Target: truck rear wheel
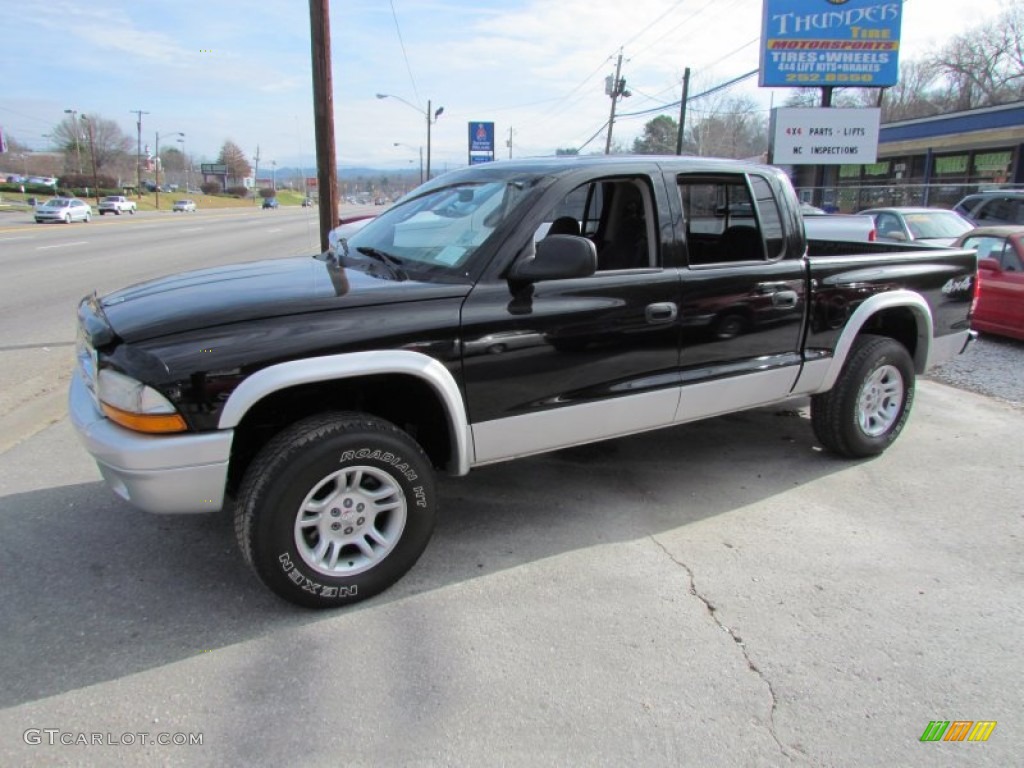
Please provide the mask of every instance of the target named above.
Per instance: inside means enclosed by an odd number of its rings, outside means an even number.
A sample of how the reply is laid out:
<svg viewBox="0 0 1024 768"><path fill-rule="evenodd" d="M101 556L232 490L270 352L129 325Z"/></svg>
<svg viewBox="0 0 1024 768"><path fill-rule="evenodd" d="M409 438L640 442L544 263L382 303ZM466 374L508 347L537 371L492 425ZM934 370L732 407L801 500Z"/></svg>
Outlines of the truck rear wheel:
<svg viewBox="0 0 1024 768"><path fill-rule="evenodd" d="M914 396L915 378L913 363L905 347L891 338L864 334L856 339L832 391L813 396L811 402L812 425L817 437L824 447L837 454L852 458L861 458L880 454L892 444L901 432L909 416Z"/></svg>
<svg viewBox="0 0 1024 768"><path fill-rule="evenodd" d="M311 608L328 608L356 602L387 589L413 566L426 547L435 524L437 502L432 465L418 444L406 433L386 421L356 412L322 414L297 423L272 439L248 468L240 490L235 515L236 536L243 556L267 587L289 602Z"/></svg>

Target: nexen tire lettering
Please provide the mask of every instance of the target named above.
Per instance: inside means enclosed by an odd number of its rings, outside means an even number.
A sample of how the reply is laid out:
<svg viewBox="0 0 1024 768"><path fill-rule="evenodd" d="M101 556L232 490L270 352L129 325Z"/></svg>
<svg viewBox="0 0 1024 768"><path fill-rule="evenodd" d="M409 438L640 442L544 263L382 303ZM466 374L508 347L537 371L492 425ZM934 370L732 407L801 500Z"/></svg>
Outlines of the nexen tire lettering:
<svg viewBox="0 0 1024 768"><path fill-rule="evenodd" d="M298 586L301 586L303 590L312 594L330 598L337 597L352 597L358 595L358 585L347 587L335 587L323 585L308 578L297 569L287 553L282 553L277 560L281 563L283 573L288 575L289 579Z"/></svg>
<svg viewBox="0 0 1024 768"><path fill-rule="evenodd" d="M392 466L408 480L413 481L418 479L417 473L400 457L389 452L372 449L364 448L362 449L345 451L339 458L339 463L345 463L356 459L363 460L367 459L380 461Z"/></svg>

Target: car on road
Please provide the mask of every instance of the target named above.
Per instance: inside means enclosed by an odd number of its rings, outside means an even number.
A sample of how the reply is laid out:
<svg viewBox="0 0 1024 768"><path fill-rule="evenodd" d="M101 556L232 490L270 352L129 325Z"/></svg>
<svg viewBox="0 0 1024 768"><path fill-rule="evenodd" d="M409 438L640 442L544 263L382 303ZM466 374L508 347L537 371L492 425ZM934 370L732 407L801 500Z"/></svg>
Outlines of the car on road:
<svg viewBox="0 0 1024 768"><path fill-rule="evenodd" d="M279 203L276 197L269 198L264 198L262 205L262 209L275 209L279 207Z"/></svg>
<svg viewBox="0 0 1024 768"><path fill-rule="evenodd" d="M172 212L196 212L197 208L196 203L190 199L183 199L175 201L172 207Z"/></svg>
<svg viewBox="0 0 1024 768"><path fill-rule="evenodd" d="M124 196L115 195L106 196L99 202L98 211L101 216L107 213L112 213L119 215L124 212L134 215L136 208L136 203Z"/></svg>
<svg viewBox="0 0 1024 768"><path fill-rule="evenodd" d="M973 329L988 333L1024 340L1024 226L1007 226L975 228L956 240L957 247L977 249L979 289L971 323Z"/></svg>
<svg viewBox="0 0 1024 768"><path fill-rule="evenodd" d="M304 198L302 202L302 207L311 207L314 203L313 199L311 198Z"/></svg>
<svg viewBox="0 0 1024 768"><path fill-rule="evenodd" d="M69 224L74 221L90 222L92 214L92 208L88 203L76 198L56 197L35 208L34 217L36 223L55 222L61 222Z"/></svg>
<svg viewBox="0 0 1024 768"><path fill-rule="evenodd" d="M950 245L961 235L973 228L972 223L956 212L945 209L922 207L889 207L868 209L860 212L861 215L869 215L874 219L877 240L895 242L917 242L936 245Z"/></svg>
<svg viewBox="0 0 1024 768"><path fill-rule="evenodd" d="M953 206L953 210L966 218L978 227L1008 224L1013 225L1024 225L1024 190L1004 190L989 190L968 195Z"/></svg>

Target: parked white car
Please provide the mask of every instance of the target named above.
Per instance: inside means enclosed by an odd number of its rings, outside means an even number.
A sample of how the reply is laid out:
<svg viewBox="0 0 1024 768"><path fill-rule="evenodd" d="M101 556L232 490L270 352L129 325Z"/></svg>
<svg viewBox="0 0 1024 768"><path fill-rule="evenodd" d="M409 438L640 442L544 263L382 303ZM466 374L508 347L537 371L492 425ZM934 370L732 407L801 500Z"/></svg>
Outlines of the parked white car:
<svg viewBox="0 0 1024 768"><path fill-rule="evenodd" d="M175 201L172 207L172 212L196 212L197 207L194 201L190 199L183 199Z"/></svg>
<svg viewBox="0 0 1024 768"><path fill-rule="evenodd" d="M37 207L34 211L35 223L56 222L61 222L69 224L73 221L89 222L92 215L92 207L81 199L56 197Z"/></svg>

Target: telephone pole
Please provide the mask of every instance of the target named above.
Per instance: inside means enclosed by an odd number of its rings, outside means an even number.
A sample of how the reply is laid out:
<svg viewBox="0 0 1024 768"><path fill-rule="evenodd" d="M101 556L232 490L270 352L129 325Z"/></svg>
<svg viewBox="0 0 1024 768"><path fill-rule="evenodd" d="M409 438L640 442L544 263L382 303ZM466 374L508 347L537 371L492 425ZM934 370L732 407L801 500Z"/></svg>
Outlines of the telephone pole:
<svg viewBox="0 0 1024 768"><path fill-rule="evenodd" d="M254 205L258 202L259 195L258 182L258 167L260 156L260 149L258 144L256 150L254 157L254 168L253 185Z"/></svg>
<svg viewBox="0 0 1024 768"><path fill-rule="evenodd" d="M676 155L682 155L687 104L690 73L690 68L686 66L684 73L682 91L682 96L680 104L680 113L676 146Z"/></svg>
<svg viewBox="0 0 1024 768"><path fill-rule="evenodd" d="M136 198L141 197L141 150L142 146L141 142L142 128L142 115L149 114L149 112L141 110L130 110L130 112L137 115L137 177Z"/></svg>
<svg viewBox="0 0 1024 768"><path fill-rule="evenodd" d="M611 97L611 108L606 141L605 154L610 154L613 128L615 119L616 106L618 99L630 96L630 92L625 89L625 80L620 77L623 56L620 48L620 50L617 60L615 76L606 78L606 94Z"/></svg>

